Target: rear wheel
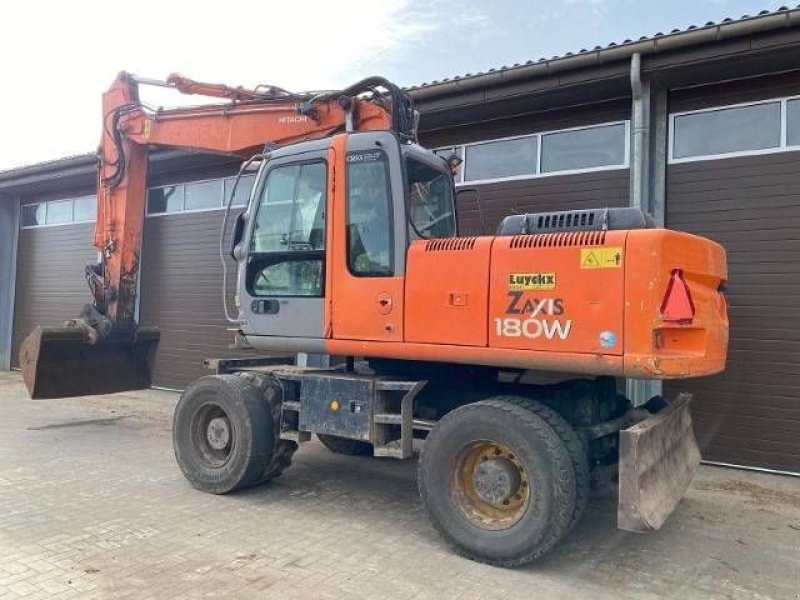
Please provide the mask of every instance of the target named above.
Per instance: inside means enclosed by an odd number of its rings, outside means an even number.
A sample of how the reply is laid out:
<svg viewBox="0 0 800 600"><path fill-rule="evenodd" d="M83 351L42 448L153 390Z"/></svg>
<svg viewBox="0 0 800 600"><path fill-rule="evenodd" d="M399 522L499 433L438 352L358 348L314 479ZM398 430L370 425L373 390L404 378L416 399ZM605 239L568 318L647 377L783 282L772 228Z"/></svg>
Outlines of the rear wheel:
<svg viewBox="0 0 800 600"><path fill-rule="evenodd" d="M590 470L588 462L588 454L585 442L567 421L552 409L534 400L526 398L511 398L507 400L523 406L545 420L559 437L569 453L575 473L576 497L575 507L571 516L569 529L575 526L585 511L588 501L590 490Z"/></svg>
<svg viewBox="0 0 800 600"><path fill-rule="evenodd" d="M373 455L373 447L371 443L324 434L317 434L318 439L327 449L337 454L350 455Z"/></svg>
<svg viewBox="0 0 800 600"><path fill-rule="evenodd" d="M422 450L418 470L418 482L422 501L435 528L461 553L473 559L502 566L515 566L529 562L545 554L566 534L573 522L578 500L575 469L569 449L546 417L530 409L525 398L501 396L457 408L443 417L432 430Z"/></svg>

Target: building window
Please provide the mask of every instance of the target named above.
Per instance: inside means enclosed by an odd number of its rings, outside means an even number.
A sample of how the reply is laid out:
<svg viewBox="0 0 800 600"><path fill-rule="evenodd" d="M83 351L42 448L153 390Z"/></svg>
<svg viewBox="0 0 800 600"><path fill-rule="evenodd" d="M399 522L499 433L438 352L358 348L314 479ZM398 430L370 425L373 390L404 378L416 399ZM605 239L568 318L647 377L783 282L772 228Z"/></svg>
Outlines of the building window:
<svg viewBox="0 0 800 600"><path fill-rule="evenodd" d="M179 212L183 210L183 185L173 185L156 188L152 188L148 191L147 214L159 214Z"/></svg>
<svg viewBox="0 0 800 600"><path fill-rule="evenodd" d="M160 215L181 212L215 210L226 207L233 185L235 177L191 182L151 188L148 191L147 215ZM232 206L243 206L247 204L255 179L255 175L246 175L241 177Z"/></svg>
<svg viewBox="0 0 800 600"><path fill-rule="evenodd" d="M22 207L22 226L27 227L40 226L45 224L46 207L46 203L42 202L41 203L29 204Z"/></svg>
<svg viewBox="0 0 800 600"><path fill-rule="evenodd" d="M455 184L470 183L483 183L501 180L540 177L581 172L628 168L628 150L629 125L627 121L623 121L540 133L503 139L483 141L434 149L433 153L445 158L455 151L464 161L455 176Z"/></svg>
<svg viewBox="0 0 800 600"><path fill-rule="evenodd" d="M625 165L627 140L625 124L619 123L612 125L579 129L543 134L541 138L541 172L548 173L593 169L593 168Z"/></svg>
<svg viewBox="0 0 800 600"><path fill-rule="evenodd" d="M677 114L673 116L672 159L696 158L775 149L781 147L781 102L771 102Z"/></svg>
<svg viewBox="0 0 800 600"><path fill-rule="evenodd" d="M536 136L526 137L467 145L465 149L466 162L465 160L464 181L488 180L524 176L533 176L537 171L537 156L538 140Z"/></svg>
<svg viewBox="0 0 800 600"><path fill-rule="evenodd" d="M672 114L670 118L670 162L675 163L800 150L800 97L787 97L754 102Z"/></svg>
<svg viewBox="0 0 800 600"><path fill-rule="evenodd" d="M93 221L96 219L97 201L95 196L85 196L87 197L77 198L74 200L73 217L76 222L82 222Z"/></svg>
<svg viewBox="0 0 800 600"><path fill-rule="evenodd" d="M184 184L184 211L200 210L218 208L221 206L221 198L223 185L221 180L210 180L199 182Z"/></svg>
<svg viewBox="0 0 800 600"><path fill-rule="evenodd" d="M786 102L786 124L787 132L786 142L788 146L800 146L800 99L791 99Z"/></svg>
<svg viewBox="0 0 800 600"><path fill-rule="evenodd" d="M231 206L245 206L248 202L255 180L255 175L241 176L236 189L236 193ZM236 177L226 178L224 182L224 196L223 203L227 207Z"/></svg>
<svg viewBox="0 0 800 600"><path fill-rule="evenodd" d="M86 196L73 199L66 199L38 202L23 205L21 211L21 228L33 227L60 225L93 221L96 217L96 196Z"/></svg>
<svg viewBox="0 0 800 600"><path fill-rule="evenodd" d="M47 206L45 222L47 225L62 224L72 222L72 200L63 200L61 201L56 201L48 202Z"/></svg>

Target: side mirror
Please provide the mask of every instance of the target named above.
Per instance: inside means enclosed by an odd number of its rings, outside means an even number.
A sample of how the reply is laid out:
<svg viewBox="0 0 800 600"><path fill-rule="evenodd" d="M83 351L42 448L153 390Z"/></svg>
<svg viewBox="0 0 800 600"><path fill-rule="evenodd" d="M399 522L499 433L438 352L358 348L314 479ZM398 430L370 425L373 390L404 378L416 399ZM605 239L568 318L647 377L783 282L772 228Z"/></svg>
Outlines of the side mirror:
<svg viewBox="0 0 800 600"><path fill-rule="evenodd" d="M246 215L244 210L237 217L235 221L232 236L230 251L230 255L233 260L237 260L236 252L236 248L242 240L244 234L246 221Z"/></svg>

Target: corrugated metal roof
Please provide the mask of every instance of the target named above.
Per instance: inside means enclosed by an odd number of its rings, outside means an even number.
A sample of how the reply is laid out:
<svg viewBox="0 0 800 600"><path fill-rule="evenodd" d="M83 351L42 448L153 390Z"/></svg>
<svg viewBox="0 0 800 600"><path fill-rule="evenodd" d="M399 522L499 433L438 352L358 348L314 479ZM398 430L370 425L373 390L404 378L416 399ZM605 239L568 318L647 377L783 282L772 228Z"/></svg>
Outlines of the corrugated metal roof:
<svg viewBox="0 0 800 600"><path fill-rule="evenodd" d="M649 36L643 36L636 39L626 39L620 42L612 42L605 46L596 46L591 49L581 49L576 52L569 52L563 55L550 57L542 57L522 63L515 63L511 65L505 65L487 70L464 74L411 86L407 89L412 92L461 81L479 78L508 72L543 63L550 63L591 54L602 53L626 47L635 46L644 42L656 42L660 40L677 38L691 33L743 23L767 19L782 15L786 15L786 23L782 25L776 21L774 27L768 27L777 29L783 26L787 27L796 24L789 16L797 16L800 11L800 5L793 7L783 6L774 10L763 10L754 15L743 15L738 18L727 17L718 22L709 21L702 25L691 25L683 29L673 29L667 33L659 32ZM706 39L697 42L710 41ZM670 50L675 46L670 45Z"/></svg>
<svg viewBox="0 0 800 600"><path fill-rule="evenodd" d="M95 153L85 153L87 154L71 155L56 159L52 159L20 166L5 170L0 171L0 182L10 179L14 179L28 174L44 172L51 170L60 169L70 164L81 165L85 164L89 165L93 164L95 159Z"/></svg>

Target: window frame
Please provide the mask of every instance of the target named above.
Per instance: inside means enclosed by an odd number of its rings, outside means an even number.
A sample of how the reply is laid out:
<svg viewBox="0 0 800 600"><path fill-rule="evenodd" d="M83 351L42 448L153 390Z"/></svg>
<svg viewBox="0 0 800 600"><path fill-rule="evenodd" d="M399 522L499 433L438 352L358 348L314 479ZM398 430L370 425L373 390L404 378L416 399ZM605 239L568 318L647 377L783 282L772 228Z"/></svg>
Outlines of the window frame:
<svg viewBox="0 0 800 600"><path fill-rule="evenodd" d="M146 217L160 217L168 215L191 214L223 210L227 207L226 182L230 180L231 185L236 176L227 176L225 177L209 178L178 182L148 187L146 203ZM185 208L185 201L186 197L185 190L186 185L207 183L208 182L219 182L221 186L220 193L220 202L218 206L187 210ZM149 195L151 190L167 188L168 187L179 187L181 190L181 210L156 212L149 212ZM253 177L253 185L249 193L250 195L257 182L257 174L248 172L242 175L242 181L248 177ZM246 207L249 200L242 204L232 204L231 209L235 208Z"/></svg>
<svg viewBox="0 0 800 600"><path fill-rule="evenodd" d="M517 135L468 143L463 145L462 163L459 167L461 168L461 179L464 183L475 184L498 181L506 181L533 178L539 175L539 169L541 161L541 141L542 131L532 135L529 134ZM482 146L494 143L512 141L533 138L536 142L536 153L535 163L533 166L533 173L529 174L515 175L499 177L466 180L468 148Z"/></svg>
<svg viewBox="0 0 800 600"><path fill-rule="evenodd" d="M247 205L252 211L252 216L248 219L251 223L244 239L249 247L252 243L252 237L254 232L258 214L262 207L261 199L273 170L293 166L301 166L311 164L324 164L326 188L323 198L325 213L323 244L322 249L291 249L261 252L248 251L248 259L245 269L245 288L249 297L257 299L273 299L282 300L294 298L301 299L322 299L326 298L327 276L327 263L329 204L329 191L331 173L329 161L323 156L298 160L285 160L272 165L260 175L256 175L251 193L251 202ZM320 295L290 294L256 294L254 285L257 274L251 266L255 263L265 263L266 267L290 261L319 260L321 264L322 281ZM291 212L294 219L294 206ZM294 205L296 197L291 201Z"/></svg>
<svg viewBox="0 0 800 600"><path fill-rule="evenodd" d="M346 251L345 260L348 271L353 277L362 278L383 278L396 276L397 264L395 253L395 242L394 209L395 199L393 195L391 172L388 153L383 149L377 148L373 150L353 150L345 153L345 220L346 232L345 239ZM350 249L350 184L349 179L350 175L349 168L350 163L347 162L347 156L360 153L378 151L383 155L384 160L379 161L385 166L386 180L386 188L388 201L389 255L390 273L360 273L353 270L351 262Z"/></svg>
<svg viewBox="0 0 800 600"><path fill-rule="evenodd" d="M55 198L48 200L43 200L20 203L19 229L30 229L59 227L92 223L96 222L96 210L95 217L91 219L85 219L75 220L75 209L74 211L75 200L86 198L94 198L96 204L96 196L88 195L82 195L78 196L65 198ZM48 207L50 203L59 202L66 202L67 200L70 204L70 220L57 223L47 223L47 217ZM44 212L43 216L44 222L40 224L30 225L25 225L23 219L23 213L25 208L40 205L44 206Z"/></svg>
<svg viewBox="0 0 800 600"><path fill-rule="evenodd" d="M787 138L788 116L788 101L800 99L800 95L784 96L738 103L721 105L704 108L670 113L668 125L668 155L667 160L668 164L678 164L701 161L718 160L740 157L766 155L800 150L800 144L789 144ZM716 112L730 109L776 103L780 104L780 126L779 145L772 148L749 150L744 150L715 154L708 154L686 157L674 157L675 141L675 118L687 115Z"/></svg>
<svg viewBox="0 0 800 600"><path fill-rule="evenodd" d="M210 179L196 180L180 183L183 190L182 195L182 210L174 212L187 213L192 213L203 212L220 209L225 207L225 187L224 182L225 178L212 178ZM219 196L219 206L198 208L186 210L187 188L188 185L201 184L206 184L208 183L218 183L220 187L218 196ZM158 213L161 214L176 214L174 213ZM148 200L149 198L149 187L148 189Z"/></svg>
<svg viewBox="0 0 800 600"><path fill-rule="evenodd" d="M184 181L148 187L145 208L146 217L159 217L167 215L188 214L207 212L224 208L224 178L207 178L198 180ZM185 193L185 188L186 184L205 183L211 181L221 181L222 185L222 189L220 195L220 205L215 207L186 210L185 205L186 194ZM173 211L149 212L149 201L151 190L163 189L169 187L175 187L180 189L180 209Z"/></svg>
<svg viewBox="0 0 800 600"><path fill-rule="evenodd" d="M431 151L458 150L463 161L459 168L458 176L454 179L456 187L490 184L500 182L525 180L567 175L626 169L630 169L630 120L625 119L558 129L538 131L534 133L513 135L458 144L451 144L432 148ZM566 132L587 130L619 125L624 125L624 162L621 164L543 172L541 171L542 157L542 138L548 135ZM474 180L465 180L467 160L467 147L490 143L532 137L537 139L537 154L534 174Z"/></svg>

